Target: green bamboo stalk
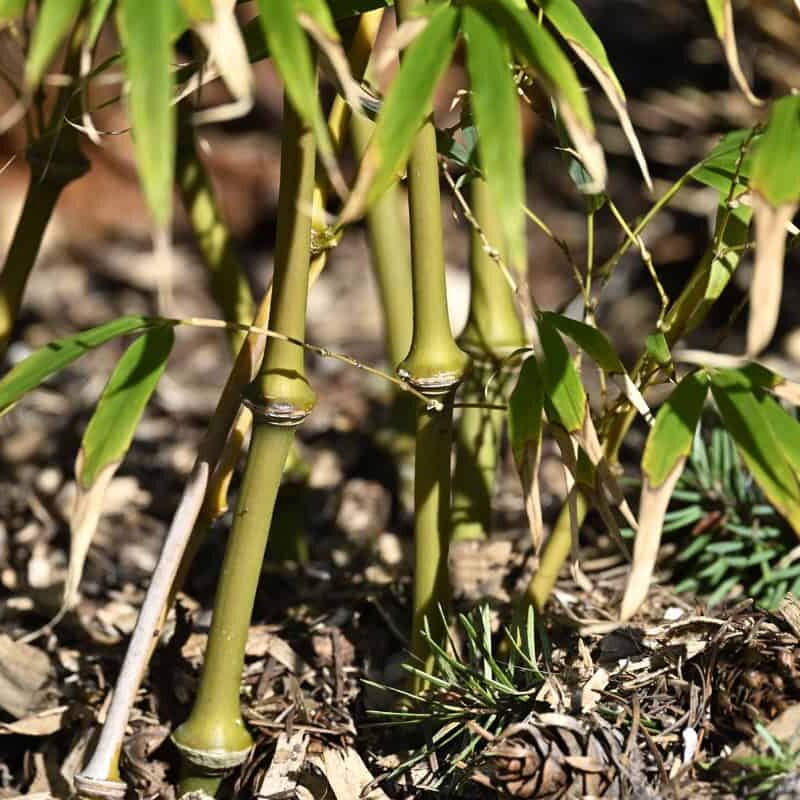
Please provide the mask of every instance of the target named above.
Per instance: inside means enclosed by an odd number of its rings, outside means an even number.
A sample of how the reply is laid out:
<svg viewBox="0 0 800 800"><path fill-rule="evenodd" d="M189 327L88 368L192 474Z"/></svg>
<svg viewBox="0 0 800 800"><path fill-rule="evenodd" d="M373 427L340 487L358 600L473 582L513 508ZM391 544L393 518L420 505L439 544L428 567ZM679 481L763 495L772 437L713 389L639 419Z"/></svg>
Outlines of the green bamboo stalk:
<svg viewBox="0 0 800 800"><path fill-rule="evenodd" d="M375 202L366 215L367 231L372 263L378 286L380 302L384 312L385 326L386 352L390 362L396 366L408 354L412 335L412 295L410 257L407 232L402 221L401 196L398 185L394 185ZM360 159L364 152L374 126L372 122L362 115L352 114L350 128L356 156Z"/></svg>
<svg viewBox="0 0 800 800"><path fill-rule="evenodd" d="M37 259L45 233L60 195L68 184L84 175L89 170L89 163L79 147L78 131L64 123L62 117L68 106L68 94L65 88L53 113L53 122L47 132L29 145L26 156L31 170L30 179L23 206L0 276L0 358L8 346L21 306L26 285Z"/></svg>
<svg viewBox="0 0 800 800"><path fill-rule="evenodd" d="M422 662L430 663L429 647L421 635L422 620L426 617L433 637L442 641L445 635L437 606L447 609L450 603L450 590L446 556L450 540L450 458L452 443L452 399L468 365L468 357L456 344L450 327L447 304L438 165L434 125L429 117L417 134L408 163L408 186L411 244L413 327L410 351L398 368L398 373L425 395L444 404L443 411L434 411L422 406L418 410L415 469L415 563L411 650ZM426 0L399 0L396 8L401 24Z"/></svg>
<svg viewBox="0 0 800 800"><path fill-rule="evenodd" d="M473 359L473 369L465 383L462 399L465 405L459 421L453 482L453 541L487 538L491 525L491 502L495 481L499 448L505 419L505 411L484 407L504 404L509 386L508 375L503 373L504 359L526 343L524 329L518 315L512 290L486 247L478 229L472 226L470 242L470 308L467 323L458 340L460 345ZM470 182L470 205L475 219L488 242L504 255L502 223L495 212L486 182L479 177Z"/></svg>
<svg viewBox="0 0 800 800"><path fill-rule="evenodd" d="M245 272L235 252L228 228L219 210L214 189L206 168L198 152L195 130L191 122L192 109L184 102L178 106L178 139L176 151L176 182L189 218L191 228L204 261L210 273L211 293L221 308L225 320L245 325L249 325L253 318L255 306ZM237 354L247 333L241 330L228 331L230 347L233 353Z"/></svg>
<svg viewBox="0 0 800 800"><path fill-rule="evenodd" d="M269 339L258 375L246 392L246 401L254 415L252 440L215 602L206 659L195 704L187 721L174 732L173 739L183 755L184 765L181 793L200 790L214 796L225 773L245 759L252 742L242 720L239 697L245 643L279 485L296 426L310 413L316 398L304 375L303 350L285 341ZM311 238L311 207L314 184L315 149L313 137L286 99L282 135L281 178L270 328L298 339L304 339Z"/></svg>

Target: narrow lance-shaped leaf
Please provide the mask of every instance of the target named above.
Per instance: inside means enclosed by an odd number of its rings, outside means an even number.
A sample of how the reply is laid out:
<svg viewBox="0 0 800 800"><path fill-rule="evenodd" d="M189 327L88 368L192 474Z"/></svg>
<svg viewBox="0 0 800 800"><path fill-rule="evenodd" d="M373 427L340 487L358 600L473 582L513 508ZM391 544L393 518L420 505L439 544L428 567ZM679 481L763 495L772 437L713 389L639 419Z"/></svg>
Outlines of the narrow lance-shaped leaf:
<svg viewBox="0 0 800 800"><path fill-rule="evenodd" d="M651 417L649 408L637 386L633 383L616 351L606 336L595 327L554 312L545 312L541 315L556 328L571 339L582 350L589 355L602 370L612 376L621 390L641 415L649 421Z"/></svg>
<svg viewBox="0 0 800 800"><path fill-rule="evenodd" d="M459 15L456 9L450 6L440 6L431 15L422 31L409 47L377 117L375 129L360 164L357 180L348 202L342 212L340 223L345 224L357 218L395 181L405 165L416 134L431 110L432 96L439 79L450 61L457 39Z"/></svg>
<svg viewBox="0 0 800 800"><path fill-rule="evenodd" d="M586 413L587 398L579 375L568 350L560 335L548 318L543 315L539 319L538 330L542 353L537 354L545 393L545 405L549 418L571 434L575 434L582 430Z"/></svg>
<svg viewBox="0 0 800 800"><path fill-rule="evenodd" d="M750 287L750 307L747 335L747 354L754 357L767 345L773 334L777 323L782 290L786 228L797 209L800 196L800 95L791 95L782 98L773 104L766 130L756 148L750 183L753 193L756 245L755 265Z"/></svg>
<svg viewBox="0 0 800 800"><path fill-rule="evenodd" d="M655 565L660 542L664 518L672 493L685 465L708 391L708 379L704 372L695 372L684 377L659 411L646 442L642 462L643 481L639 509L639 527L635 538L632 568L623 598L620 615L621 621L630 619L646 597Z"/></svg>
<svg viewBox="0 0 800 800"><path fill-rule="evenodd" d="M481 167L504 229L511 263L519 273L527 270L524 215L525 193L519 102L509 63L510 57L504 40L489 20L467 5L462 12L462 26L467 42L467 63L470 80L472 109L478 131L478 149Z"/></svg>
<svg viewBox="0 0 800 800"><path fill-rule="evenodd" d="M762 393L754 390L749 376L736 369L714 370L711 384L714 398L725 428L731 436L743 461L770 502L786 519L796 532L800 533L800 486L794 471L784 455L779 435L774 432L764 411Z"/></svg>
<svg viewBox="0 0 800 800"><path fill-rule="evenodd" d="M171 32L173 3L165 0L120 0L117 19L125 60L127 78L130 85L127 101L139 174L148 206L159 227L166 227L171 218L174 175L175 147L175 109L173 105L174 80L172 70L173 54L171 40Z"/></svg>
<svg viewBox="0 0 800 800"><path fill-rule="evenodd" d="M126 316L50 343L37 350L10 370L0 381L0 414L4 413L25 394L90 350L95 348L118 336L144 331L155 326L162 326L166 323L159 319L140 316Z"/></svg>
<svg viewBox="0 0 800 800"><path fill-rule="evenodd" d="M318 152L333 186L342 195L346 194L346 188L336 163L332 141L319 101L317 86L315 63L305 30L299 21L300 12L319 17L320 3L304 2L300 0L258 0L259 15L270 54L283 81L286 94L298 115L314 132L317 142ZM328 27L326 18L322 23L324 27Z"/></svg>
<svg viewBox="0 0 800 800"><path fill-rule="evenodd" d="M34 88L38 85L51 61L70 29L75 24L84 0L46 0L39 7L32 35L26 66L25 79L29 88Z"/></svg>
<svg viewBox="0 0 800 800"><path fill-rule="evenodd" d="M571 0L536 0L548 19L569 44L592 73L608 98L618 117L624 133L627 138L648 188L652 189L652 182L643 152L629 116L625 94L616 74L608 58L604 45L584 16L577 4Z"/></svg>
<svg viewBox="0 0 800 800"><path fill-rule="evenodd" d="M606 461L588 406L588 401L579 374L559 333L546 315L540 315L538 322L538 332L542 351L539 357L539 364L545 391L545 408L550 421L564 429L570 438L556 434L566 464L572 469L574 460L573 454L575 443L581 447L595 468L602 488L607 489L614 504L618 506L630 525L635 528L636 523L619 486Z"/></svg>
<svg viewBox="0 0 800 800"><path fill-rule="evenodd" d="M755 105L759 105L763 102L754 95L743 72L739 59L735 35L732 4L731 0L706 0L707 7L716 33L722 44L729 67L737 84L748 100Z"/></svg>
<svg viewBox="0 0 800 800"><path fill-rule="evenodd" d="M785 401L796 406L800 406L800 383L790 380L759 363L754 362L740 368L737 372L750 382L750 385L754 388L768 391Z"/></svg>
<svg viewBox="0 0 800 800"><path fill-rule="evenodd" d="M84 433L75 465L77 493L70 521L71 537L70 553L64 597L64 608L71 607L75 602L86 556L100 518L105 494L116 471L128 450L144 410L162 374L174 340L173 328L163 326L145 332L130 345L118 363L108 382Z"/></svg>
<svg viewBox="0 0 800 800"><path fill-rule="evenodd" d="M88 18L86 37L83 44L86 49L90 51L94 48L102 28L107 18L112 4L112 0L92 0Z"/></svg>
<svg viewBox="0 0 800 800"><path fill-rule="evenodd" d="M213 0L178 0L182 9L191 22L212 20L214 16L214 5Z"/></svg>
<svg viewBox="0 0 800 800"><path fill-rule="evenodd" d="M15 19L21 15L25 7L26 0L0 0L0 22L3 22Z"/></svg>
<svg viewBox="0 0 800 800"><path fill-rule="evenodd" d="M522 485L525 501L525 505L535 553L538 554L543 542L544 533L538 475L541 453L542 429L542 417L544 401L544 387L535 357L530 357L523 362L516 385L509 398L508 418L509 422L509 438L515 462Z"/></svg>
<svg viewBox="0 0 800 800"><path fill-rule="evenodd" d="M585 191L590 194L600 193L605 188L607 171L602 149L595 137L594 125L585 94L570 61L547 30L543 27L529 10L521 8L512 0L471 0L470 4L503 31L513 50L522 63L534 70L538 75L544 88L555 100L560 116L581 159L593 181L586 185Z"/></svg>

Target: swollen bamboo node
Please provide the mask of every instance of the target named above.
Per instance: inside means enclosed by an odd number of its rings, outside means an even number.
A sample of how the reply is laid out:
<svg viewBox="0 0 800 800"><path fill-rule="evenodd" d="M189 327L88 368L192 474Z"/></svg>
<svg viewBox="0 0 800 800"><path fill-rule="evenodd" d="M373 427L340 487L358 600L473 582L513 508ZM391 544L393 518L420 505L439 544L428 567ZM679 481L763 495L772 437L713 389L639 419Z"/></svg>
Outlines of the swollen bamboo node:
<svg viewBox="0 0 800 800"><path fill-rule="evenodd" d="M74 780L77 795L84 800L123 800L126 794L127 786L124 782L117 780L95 778L84 773L75 775Z"/></svg>

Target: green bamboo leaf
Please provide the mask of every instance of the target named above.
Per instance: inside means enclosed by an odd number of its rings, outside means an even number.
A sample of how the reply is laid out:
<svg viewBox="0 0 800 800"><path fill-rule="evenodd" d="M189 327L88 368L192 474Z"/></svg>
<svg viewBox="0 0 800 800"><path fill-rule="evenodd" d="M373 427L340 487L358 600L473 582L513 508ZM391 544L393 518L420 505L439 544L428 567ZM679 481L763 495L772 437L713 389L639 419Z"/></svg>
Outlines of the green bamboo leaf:
<svg viewBox="0 0 800 800"><path fill-rule="evenodd" d="M549 417L567 430L570 434L582 431L586 415L587 398L579 375L568 350L559 333L553 325L545 316L539 318L538 330L542 349L541 354L537 354L545 393L545 406Z"/></svg>
<svg viewBox="0 0 800 800"><path fill-rule="evenodd" d="M604 45L584 16L577 4L571 0L536 0L548 19L559 33L570 45L597 80L615 111L647 185L652 190L652 182L644 155L632 124L627 107L627 101L621 84L608 58Z"/></svg>
<svg viewBox="0 0 800 800"><path fill-rule="evenodd" d="M777 325L782 289L786 229L797 209L800 198L800 96L790 95L780 99L773 104L766 129L756 149L750 183L753 193L756 247L755 263L750 288L750 311L747 334L747 354L756 356L770 341Z"/></svg>
<svg viewBox="0 0 800 800"><path fill-rule="evenodd" d="M544 532L538 476L541 454L542 432L542 416L544 404L544 388L536 357L529 357L524 361L518 377L516 385L509 398L508 414L509 426L509 438L515 462L522 486L525 499L525 506L535 551L538 552L544 539Z"/></svg>
<svg viewBox="0 0 800 800"><path fill-rule="evenodd" d="M649 334L646 338L645 349L648 355L655 360L656 363L663 367L670 367L672 364L672 357L669 345L664 334L660 330Z"/></svg>
<svg viewBox="0 0 800 800"><path fill-rule="evenodd" d="M752 164L751 187L762 195L764 199L774 207L795 202L800 198L800 95L788 95L779 99L772 105L766 129L757 144Z"/></svg>
<svg viewBox="0 0 800 800"><path fill-rule="evenodd" d="M673 471L676 465L687 457L691 450L696 428L701 414L708 390L708 379L704 372L694 372L684 377L660 409L647 439L642 460L642 469L651 486L655 488L659 487Z"/></svg>
<svg viewBox="0 0 800 800"><path fill-rule="evenodd" d="M725 427L732 438L743 461L770 502L786 519L800 535L800 487L791 466L784 455L779 436L774 432L765 406L763 393L754 392L749 378L738 370L714 370L711 386L715 401Z"/></svg>
<svg viewBox="0 0 800 800"><path fill-rule="evenodd" d="M775 400L769 396L763 396L760 400L762 409L775 439L779 442L782 454L800 482L800 423L797 418L790 414Z"/></svg>
<svg viewBox="0 0 800 800"><path fill-rule="evenodd" d="M525 222L524 218L525 192L520 114L518 96L509 65L510 59L506 43L488 19L467 5L462 13L462 27L467 43L467 61L471 90L471 105L479 134L478 145L480 164L504 228L511 264L520 272L526 270L527 250L525 240Z"/></svg>
<svg viewBox="0 0 800 800"><path fill-rule="evenodd" d="M535 358L527 358L523 363L515 386L509 397L508 410L509 440L515 462L519 468L526 458L530 442L537 446L541 438L542 430L542 414L544 402L544 388L541 375Z"/></svg>
<svg viewBox="0 0 800 800"><path fill-rule="evenodd" d="M285 91L297 114L314 131L320 156L324 163L329 177L337 190L344 194L345 188L334 159L334 150L328 127L320 106L317 89L316 69L306 32L297 16L301 13L308 14L324 27L328 27L330 15L325 16L321 9L322 3L305 0L258 0L259 16L269 52L284 83Z"/></svg>
<svg viewBox="0 0 800 800"><path fill-rule="evenodd" d="M86 38L86 48L91 51L94 48L102 28L108 16L113 0L92 0L89 15Z"/></svg>
<svg viewBox="0 0 800 800"><path fill-rule="evenodd" d="M0 381L0 414L4 413L25 394L90 350L95 348L118 336L139 332L167 324L160 319L141 316L126 316L50 343L37 350L10 370Z"/></svg>
<svg viewBox="0 0 800 800"><path fill-rule="evenodd" d="M214 11L213 0L178 0L180 7L191 22L202 21L211 21L214 17Z"/></svg>
<svg viewBox="0 0 800 800"><path fill-rule="evenodd" d="M130 345L118 363L107 384L84 433L81 444L81 468L77 476L80 484L85 489L89 489L96 479L99 472L113 463L118 464L128 449L141 416L162 374L174 342L174 331L172 326L159 326L144 332Z"/></svg>
<svg viewBox="0 0 800 800"><path fill-rule="evenodd" d="M529 10L522 8L512 0L470 0L469 4L486 16L495 27L502 31L522 63L537 72L544 88L556 101L561 119L586 169L593 179L593 183L585 188L589 194L601 193L605 186L607 172L602 150L595 138L593 122L585 94L571 63L550 33L543 27Z"/></svg>
<svg viewBox="0 0 800 800"><path fill-rule="evenodd" d="M163 228L171 219L173 193L175 150L175 110L173 103L174 78L172 73L173 57L171 41L174 3L167 0L119 0L117 22L125 56L126 74L130 87L127 102L132 128L139 175L148 206L157 224Z"/></svg>
<svg viewBox="0 0 800 800"><path fill-rule="evenodd" d="M160 326L146 331L130 345L114 369L84 433L75 465L75 471L78 490L70 520L70 554L64 592L63 609L71 608L78 599L78 591L88 550L102 514L104 498L108 488L129 447L144 410L162 374L174 341L174 332L172 326Z"/></svg>
<svg viewBox="0 0 800 800"><path fill-rule="evenodd" d="M740 89L752 104L758 105L762 103L752 92L742 70L739 59L735 36L733 13L731 0L705 0L716 33L722 44L729 67Z"/></svg>
<svg viewBox="0 0 800 800"><path fill-rule="evenodd" d="M605 371L611 373L624 373L625 369L616 351L606 336L598 329L582 322L553 312L545 312L541 315L562 333L570 338L579 348L585 352Z"/></svg>
<svg viewBox="0 0 800 800"><path fill-rule="evenodd" d="M340 218L343 224L358 218L397 178L405 165L416 134L430 112L434 89L451 58L458 34L459 12L451 6L443 5L434 9L421 32L407 50L377 118L375 129L362 159L355 186Z"/></svg>
<svg viewBox="0 0 800 800"><path fill-rule="evenodd" d="M0 22L4 22L12 20L22 15L27 0L0 0Z"/></svg>
<svg viewBox="0 0 800 800"><path fill-rule="evenodd" d="M35 88L40 82L49 64L71 28L75 24L84 0L44 0L39 7L26 64L25 79L29 88Z"/></svg>

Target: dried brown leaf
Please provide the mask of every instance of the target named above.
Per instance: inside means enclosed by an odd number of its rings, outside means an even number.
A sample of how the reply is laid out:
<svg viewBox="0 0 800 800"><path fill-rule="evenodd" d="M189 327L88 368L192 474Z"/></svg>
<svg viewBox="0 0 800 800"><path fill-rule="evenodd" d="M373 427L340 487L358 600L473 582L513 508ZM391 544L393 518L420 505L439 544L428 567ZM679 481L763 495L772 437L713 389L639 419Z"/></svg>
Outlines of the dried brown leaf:
<svg viewBox="0 0 800 800"><path fill-rule="evenodd" d="M234 102L201 111L195 115L195 121L199 124L223 121L243 116L249 112L253 105L253 75L246 48L235 14L236 0L212 0L214 8L213 18L209 21L200 21L196 23L195 30L208 50L211 60L218 70L227 88L234 98Z"/></svg>
<svg viewBox="0 0 800 800"><path fill-rule="evenodd" d="M756 246L755 265L750 287L750 309L747 333L747 355L754 358L766 347L774 333L778 318L782 292L786 229L797 208L797 203L785 203L775 208L756 192L753 199Z"/></svg>
<svg viewBox="0 0 800 800"><path fill-rule="evenodd" d="M632 567L621 606L620 621L624 622L630 619L640 607L647 595L655 565L661 538L664 517L675 486L683 470L686 458L679 459L664 481L657 487L650 486L648 478L644 478L639 509L639 528L635 537Z"/></svg>
<svg viewBox="0 0 800 800"><path fill-rule="evenodd" d="M723 10L724 16L724 29L721 37L726 59L732 74L737 84L749 102L754 105L759 106L764 103L752 91L742 69L739 57L735 34L733 11L731 0L726 0Z"/></svg>
<svg viewBox="0 0 800 800"><path fill-rule="evenodd" d="M50 659L43 651L28 644L15 641L5 634L0 636L0 707L18 719L26 717L41 701L41 691L49 680L51 672Z"/></svg>
<svg viewBox="0 0 800 800"><path fill-rule="evenodd" d="M648 187L652 192L653 186L652 181L644 154L629 115L625 98L620 91L619 87L608 73L589 52L574 40L570 40L570 45L579 57L589 69L602 88L617 115L624 133L630 145L637 163Z"/></svg>

